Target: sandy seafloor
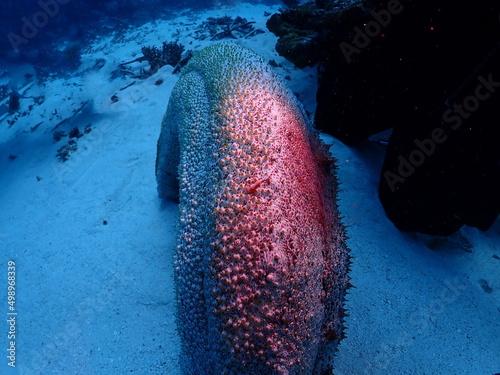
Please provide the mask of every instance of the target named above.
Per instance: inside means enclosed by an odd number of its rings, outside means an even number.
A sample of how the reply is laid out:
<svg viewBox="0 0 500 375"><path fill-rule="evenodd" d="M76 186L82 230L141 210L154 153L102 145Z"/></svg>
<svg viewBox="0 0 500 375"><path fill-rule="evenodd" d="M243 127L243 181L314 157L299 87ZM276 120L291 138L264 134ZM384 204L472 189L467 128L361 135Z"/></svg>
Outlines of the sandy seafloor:
<svg viewBox="0 0 500 375"><path fill-rule="evenodd" d="M30 112L9 127L7 122L13 115L0 116L0 275L1 285L0 374L178 374L179 341L174 322L173 252L178 205L157 199L154 169L157 139L171 90L179 77L167 66L146 80L112 77L119 64L139 56L141 45L161 45L161 41L173 41L179 29L179 41L195 51L213 42L193 39L192 28L211 16L238 15L257 22L254 26L267 32L235 41L282 65L275 72L292 79L286 81L309 111L314 111L317 72L315 68L298 70L274 51L277 38L266 30L264 11L275 13L280 8L242 3L236 8L222 8L201 13L181 12L166 20L158 20L119 34L104 35L92 44L73 78L54 77L25 87L24 96L45 96L45 102L39 105L22 98L21 110ZM335 374L493 374L500 371L500 219L486 233L467 226L448 239L399 232L386 217L376 194L385 148L369 140L352 149L326 135L332 155L338 159L341 210L350 238L348 243L353 257L351 290L348 299L347 338L341 343L335 364ZM16 368L8 367L7 262L12 259L16 265ZM57 129L67 133L76 125L81 131L90 123L92 131L77 140L78 148L65 163L56 158L57 150L69 141L67 136L55 143L51 130L88 100L87 107ZM106 63L101 70L92 70L97 58L104 58ZM147 63L132 65L136 71ZM1 84L6 84L9 76L4 74ZM160 85L154 84L160 77L165 81ZM118 102L110 101L117 94Z"/></svg>

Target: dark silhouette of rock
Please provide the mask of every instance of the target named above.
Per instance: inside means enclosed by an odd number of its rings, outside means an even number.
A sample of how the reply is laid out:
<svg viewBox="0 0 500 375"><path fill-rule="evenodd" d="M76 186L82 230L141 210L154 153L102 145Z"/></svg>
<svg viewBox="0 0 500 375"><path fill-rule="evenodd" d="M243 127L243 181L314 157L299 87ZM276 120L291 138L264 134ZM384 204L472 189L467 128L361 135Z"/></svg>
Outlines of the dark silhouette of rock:
<svg viewBox="0 0 500 375"><path fill-rule="evenodd" d="M318 128L337 137L348 145L364 140L374 133L397 126L412 117L413 111L426 103L443 103L448 97L476 67L498 39L498 6L492 1L417 1L403 0L399 2L401 9L390 12L388 8L395 1L373 3L374 8L359 19L357 26L351 28L340 42L331 45L331 54L328 58L320 82L317 98L318 105L315 120Z"/></svg>
<svg viewBox="0 0 500 375"><path fill-rule="evenodd" d="M332 52L332 47L340 42L340 37L345 29L352 29L364 13L361 1L342 2L325 1L319 8L312 3L308 3L289 9L285 9L271 16L266 24L269 30L279 37L276 47L278 53L293 63L296 67L301 68L308 66L313 66L319 62L323 62L329 59Z"/></svg>
<svg viewBox="0 0 500 375"><path fill-rule="evenodd" d="M9 111L11 113L13 113L19 110L20 106L20 97L18 93L14 92L12 92L9 96L9 103L8 101Z"/></svg>
<svg viewBox="0 0 500 375"><path fill-rule="evenodd" d="M450 235L465 224L487 231L500 212L500 133L498 115L500 104L500 49L497 49L473 75L448 104L420 107L404 125L395 127L390 139L382 171L379 192L380 199L388 216L400 230L408 230L437 235Z"/></svg>
<svg viewBox="0 0 500 375"><path fill-rule="evenodd" d="M496 82L500 82L499 44L500 40L500 4L493 0L474 1L470 0L389 0L385 1L364 1L357 5L358 12L346 12L351 16L339 20L323 33L322 50L320 58L322 72L317 93L316 127L348 144L353 145L380 131L393 128L381 177L379 196L388 216L399 229L444 235L452 233L465 224L487 230L500 211L499 196L500 182L498 114L495 109L500 108ZM320 1L322 7L334 10L316 10L309 13L339 13L331 1ZM465 114L457 112L460 105L468 108ZM283 33L290 32L290 25L279 30ZM287 15L286 20L294 20L293 16ZM479 97L475 90L480 84ZM308 23L301 19L300 26Z"/></svg>

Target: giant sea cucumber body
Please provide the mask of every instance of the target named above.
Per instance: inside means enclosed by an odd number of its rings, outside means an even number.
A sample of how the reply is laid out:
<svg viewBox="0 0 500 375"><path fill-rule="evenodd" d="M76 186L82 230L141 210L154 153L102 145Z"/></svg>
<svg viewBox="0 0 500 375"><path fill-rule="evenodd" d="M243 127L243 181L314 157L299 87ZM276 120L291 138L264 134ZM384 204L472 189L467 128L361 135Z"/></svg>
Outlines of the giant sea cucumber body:
<svg viewBox="0 0 500 375"><path fill-rule="evenodd" d="M336 202L336 183L332 162L298 101L262 59L252 52L233 43L221 43L206 48L197 54L185 68L171 95L158 143L157 169L158 191L161 198L175 198L179 189L179 221L175 266L175 278L178 308L177 322L182 344L180 362L183 374L195 375L318 374L331 371L334 352L342 334L343 303L348 282L348 252Z"/></svg>

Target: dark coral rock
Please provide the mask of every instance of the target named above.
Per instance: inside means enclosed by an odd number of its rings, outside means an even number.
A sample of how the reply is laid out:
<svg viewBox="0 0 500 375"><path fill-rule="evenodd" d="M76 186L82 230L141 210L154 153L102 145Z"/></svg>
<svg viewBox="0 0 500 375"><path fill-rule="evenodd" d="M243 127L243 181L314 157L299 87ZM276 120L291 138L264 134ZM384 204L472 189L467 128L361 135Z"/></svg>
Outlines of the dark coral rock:
<svg viewBox="0 0 500 375"><path fill-rule="evenodd" d="M422 107L414 112L404 125L395 128L391 137L383 167L379 189L380 199L389 218L400 230L413 231L436 235L450 235L464 224L486 230L490 227L500 212L500 129L495 121L500 105L500 93L489 93L485 86L477 90L489 77L488 71L500 65L500 57L490 63L465 87L463 91L449 107L444 104L435 108ZM483 101L476 100L475 91L489 97ZM495 80L500 87L500 71L490 77L499 77ZM474 103L478 103L477 110L471 111L466 110L473 108ZM466 117L460 116L461 111Z"/></svg>
<svg viewBox="0 0 500 375"><path fill-rule="evenodd" d="M57 142L61 140L63 136L64 137L67 135L62 131L54 131L53 135L53 139Z"/></svg>
<svg viewBox="0 0 500 375"><path fill-rule="evenodd" d="M161 58L161 51L155 46L142 46L141 51L144 56L150 65L152 71L156 72L162 65Z"/></svg>
<svg viewBox="0 0 500 375"><path fill-rule="evenodd" d="M363 140L373 134L405 122L416 109L427 103L443 103L474 69L496 41L498 27L497 12L492 0L480 5L474 5L468 1L454 2L450 0L442 1L421 1L401 0L402 11L391 15L389 22L385 22L372 13L368 13L359 19L356 25L343 35L340 42L330 46L331 54L327 59L317 95L318 104L315 119L317 127L337 137L345 143L352 144ZM372 32L373 37L362 36L366 31L363 25L371 23L375 32L377 23L380 27L378 33ZM387 12L387 2L375 2L374 13Z"/></svg>
<svg viewBox="0 0 500 375"><path fill-rule="evenodd" d="M321 63L322 72L319 84L315 122L318 129L333 135L347 144L355 144L382 130L394 128L388 147L378 194L388 216L399 229L444 235L452 233L465 224L486 230L499 214L500 171L499 130L494 125L500 94L491 92L487 100L479 100L479 104L470 115L461 116L460 126L450 130L458 113L448 113L448 124L442 116L456 105L475 107L474 97L480 76L487 81L500 82L499 38L500 26L498 19L500 4L493 0L485 0L481 2L444 0L398 0L382 1L368 0L339 13L339 2L317 0L318 10L288 10L269 19L268 27L281 38L307 31L310 35L319 29L310 26L313 21L322 27L319 56L311 56ZM335 14L329 23L321 21L326 14ZM434 137L434 147L423 141ZM447 140L438 144L443 136Z"/></svg>
<svg viewBox="0 0 500 375"><path fill-rule="evenodd" d="M500 8L490 0L479 6L468 2L440 1L408 2L407 10L395 21L396 31L387 41L395 53L391 54L387 48L378 61L382 64L390 64L389 59L397 60L386 71L378 70L390 82L393 90L398 87L397 81L404 82L397 92L391 93L384 84L375 88L370 81L374 104L391 111L391 116L367 103L372 112L365 115L364 121L371 121L380 125L389 120L395 126L388 147L382 171L379 192L380 199L388 216L399 229L438 235L449 235L465 224L486 231L500 213L500 130L497 125L500 92L500 46L498 42L499 27L497 18ZM382 104L383 100L390 101L392 108ZM398 69L397 56L401 59Z"/></svg>
<svg viewBox="0 0 500 375"><path fill-rule="evenodd" d="M274 59L270 59L272 60L268 60L270 61L268 62L270 66L274 67L278 67L280 66Z"/></svg>
<svg viewBox="0 0 500 375"><path fill-rule="evenodd" d="M319 62L327 60L333 45L338 44L338 37L343 29L349 29L364 12L364 8L361 1L353 1L344 6L338 6L327 11L320 9L309 3L290 9L282 10L269 19L266 24L269 30L279 37L276 47L277 52L300 68L314 65Z"/></svg>
<svg viewBox="0 0 500 375"><path fill-rule="evenodd" d="M162 60L168 65L175 67L180 61L185 47L183 45L176 42L168 42L170 43L163 42L162 53Z"/></svg>
<svg viewBox="0 0 500 375"><path fill-rule="evenodd" d="M317 52L319 48L314 37L313 36L309 36L288 35L279 39L279 40L276 46L276 51L282 56L293 62L298 68L304 68L308 66L314 66L318 58Z"/></svg>
<svg viewBox="0 0 500 375"><path fill-rule="evenodd" d="M74 127L70 132L69 134L69 138L78 138L82 136L82 135L79 130L78 127Z"/></svg>
<svg viewBox="0 0 500 375"><path fill-rule="evenodd" d="M297 0L282 0L285 5L291 8L297 7L299 5L299 1Z"/></svg>
<svg viewBox="0 0 500 375"><path fill-rule="evenodd" d="M13 92L12 92L9 97L9 103L8 101L9 108L9 112L11 113L16 112L19 110L20 106L20 96L17 94Z"/></svg>
<svg viewBox="0 0 500 375"><path fill-rule="evenodd" d="M150 65L150 73L153 74L157 72L160 68L166 65L170 65L174 67L180 62L184 49L183 45L176 42L168 42L170 43L163 42L162 49L160 49L154 46L149 47L147 46L142 47L141 50L144 56Z"/></svg>
<svg viewBox="0 0 500 375"><path fill-rule="evenodd" d="M56 156L60 158L62 162L66 162L70 158L71 154L77 150L77 142L74 140L70 140L67 144L58 149Z"/></svg>
<svg viewBox="0 0 500 375"><path fill-rule="evenodd" d="M414 107L408 85L413 76L399 77L399 73L408 68L413 63L413 59L400 58L400 44L405 44L397 34L401 23L397 21L401 14L392 15L390 23L376 36L364 39L358 37L364 24L374 21L373 15L367 14L358 18L350 28L339 34L340 39L331 44L330 53L319 81L315 119L316 126L323 131L336 137L347 144L351 144L364 140L373 134L392 127L407 114L411 113ZM362 41L366 44L363 48L358 47Z"/></svg>

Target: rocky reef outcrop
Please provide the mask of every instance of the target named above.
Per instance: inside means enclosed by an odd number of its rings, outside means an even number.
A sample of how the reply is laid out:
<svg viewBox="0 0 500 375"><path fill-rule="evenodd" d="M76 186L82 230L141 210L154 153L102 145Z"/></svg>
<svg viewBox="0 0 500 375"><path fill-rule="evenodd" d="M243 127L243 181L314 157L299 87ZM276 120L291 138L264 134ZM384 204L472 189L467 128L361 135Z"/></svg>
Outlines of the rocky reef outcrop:
<svg viewBox="0 0 500 375"><path fill-rule="evenodd" d="M333 135L348 145L354 145L383 130L392 129L381 177L379 195L388 216L399 229L447 236L465 224L487 230L500 212L499 184L500 178L500 129L494 125L498 116L496 109L500 103L497 85L500 80L500 40L499 3L492 0L474 1L389 0L385 1L365 1L350 3L351 10L340 8L337 1L327 1L321 7L311 3L272 16L281 20L278 26L272 25L271 30L279 30L280 41L302 32L317 19L322 31L314 30L301 37L305 40L310 37L320 44L321 56L317 58L318 51L311 54L311 63L319 62L321 71L314 124L320 130ZM330 25L321 21L329 17L335 19Z"/></svg>

